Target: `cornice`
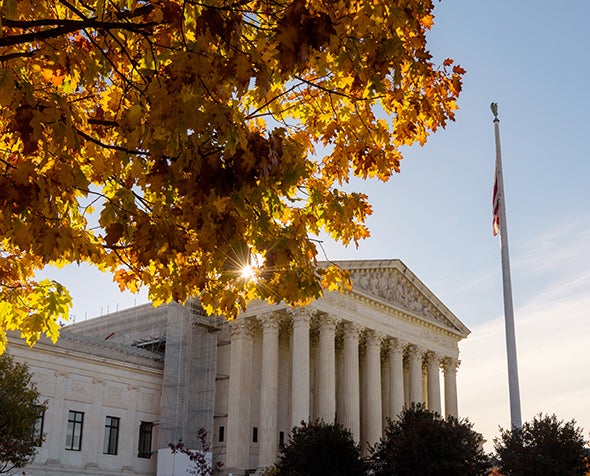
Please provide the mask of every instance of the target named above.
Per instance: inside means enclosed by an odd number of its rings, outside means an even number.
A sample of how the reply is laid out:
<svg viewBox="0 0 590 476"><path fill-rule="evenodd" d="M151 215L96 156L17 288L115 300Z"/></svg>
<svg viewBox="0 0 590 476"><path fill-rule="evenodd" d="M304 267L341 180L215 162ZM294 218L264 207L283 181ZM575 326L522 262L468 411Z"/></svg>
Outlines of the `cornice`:
<svg viewBox="0 0 590 476"><path fill-rule="evenodd" d="M456 343L467 336L445 327L443 327L425 319L405 312L397 307L378 298L376 299L371 295L353 290L354 291L342 291L344 292L334 291L333 293L338 294L345 299L347 298L354 301L355 306L361 305L375 309L385 314L390 315L399 319L417 326L429 332L433 332ZM340 300L333 295L326 299L326 294L322 299L328 302L332 302L340 306Z"/></svg>
<svg viewBox="0 0 590 476"><path fill-rule="evenodd" d="M8 336L11 349L19 348L23 352L41 353L55 355L61 355L69 359L73 358L95 362L104 367L105 363L114 367L125 367L135 372L150 373L161 375L164 367L163 357L149 351L122 344L116 344L100 341L84 336L80 336L63 331L56 345L44 337L31 348L18 339Z"/></svg>
<svg viewBox="0 0 590 476"><path fill-rule="evenodd" d="M347 261L337 261L332 263L350 271L353 279L353 291L345 291L341 293L350 296L356 295L365 303L373 302L371 306L394 311L396 315L412 322L421 324L432 329L440 330L460 339L467 337L471 332L410 269L400 259L390 260L369 260ZM373 273L381 274L385 272L390 272L403 279L405 283L419 293L420 300L417 307L422 309L422 314L418 314L408 307L383 297L362 287L357 281L361 276L368 277ZM456 330L441 322L433 322L426 316L430 313L430 308L434 308L441 317L437 319L437 315L431 315L434 320L447 320ZM326 266L329 263L321 263ZM355 273L357 278L355 283Z"/></svg>

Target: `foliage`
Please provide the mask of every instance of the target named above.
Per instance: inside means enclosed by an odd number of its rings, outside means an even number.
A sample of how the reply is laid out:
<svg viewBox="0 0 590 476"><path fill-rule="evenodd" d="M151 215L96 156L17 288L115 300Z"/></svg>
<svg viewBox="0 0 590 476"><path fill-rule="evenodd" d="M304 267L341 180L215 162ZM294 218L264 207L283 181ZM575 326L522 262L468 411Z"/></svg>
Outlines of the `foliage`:
<svg viewBox="0 0 590 476"><path fill-rule="evenodd" d="M386 2L279 0L2 0L0 10L0 300L10 304L0 329L19 328L31 344L43 331L55 338L55 316L67 313L69 299L64 288L52 284L57 307L40 309L34 296L50 284L35 283L34 272L48 264L88 263L113 274L122 289L134 291L145 285L154 304L198 296L207 311L233 318L252 298L301 305L321 294L323 286L333 289L349 285L346 271L319 265L317 234L323 231L345 244L355 243L369 235L364 221L372 211L365 195L343 190L352 176L385 180L400 169L401 147L424 142L429 134L453 119L464 70L449 59L435 65L426 47L426 34L433 24L433 0ZM244 264L256 264L256 279L244 279L239 271Z"/></svg>
<svg viewBox="0 0 590 476"><path fill-rule="evenodd" d="M581 429L577 427L575 420L567 422L557 419L556 415L547 415L539 414L530 422L525 422L522 427L509 430L500 429L500 437L494 440L494 446L497 456L501 473L507 476L530 476L542 474L550 474L556 476L567 476L585 475L590 469L587 452L584 447L585 443Z"/></svg>
<svg viewBox="0 0 590 476"><path fill-rule="evenodd" d="M371 450L369 464L375 476L412 476L416 475L433 476L470 476L487 475L490 467L489 459L483 450L483 436L472 429L473 425L468 420L449 417L445 420L439 414L426 410L423 404L415 404L403 410L395 421L389 421L382 438Z"/></svg>
<svg viewBox="0 0 590 476"><path fill-rule="evenodd" d="M223 463L217 462L214 464L208 460L206 454L211 450L207 440L207 432L203 427L198 430L197 436L201 445L201 450L194 450L187 448L181 440L175 444L169 444L169 447L173 454L178 453L185 454L190 460L194 467L189 469L189 473L198 476L209 476L222 469Z"/></svg>
<svg viewBox="0 0 590 476"><path fill-rule="evenodd" d="M33 438L33 428L40 411L44 411L46 407L38 404L39 393L31 382L32 377L26 364L16 362L8 353L0 355L0 474L7 473L13 469L23 467L33 459L39 440Z"/></svg>
<svg viewBox="0 0 590 476"><path fill-rule="evenodd" d="M7 283L2 281L3 272L2 265L11 259L4 260L2 254L7 248L0 248L0 356L4 350L6 345L5 330L19 330L29 345L33 345L39 338L41 333L45 333L53 342L57 341L60 327L58 323L59 318L67 320L69 309L71 305L71 297L68 291L59 283L51 280L44 280L37 282L33 280L11 281ZM16 266L28 264L18 262ZM19 271L17 275L24 276Z"/></svg>
<svg viewBox="0 0 590 476"><path fill-rule="evenodd" d="M322 421L311 423L301 422L300 426L294 427L288 441L287 445L282 445L279 450L279 459L272 474L276 476L362 476L366 471L366 465L361 457L360 446L356 444L350 431L339 424L329 424Z"/></svg>

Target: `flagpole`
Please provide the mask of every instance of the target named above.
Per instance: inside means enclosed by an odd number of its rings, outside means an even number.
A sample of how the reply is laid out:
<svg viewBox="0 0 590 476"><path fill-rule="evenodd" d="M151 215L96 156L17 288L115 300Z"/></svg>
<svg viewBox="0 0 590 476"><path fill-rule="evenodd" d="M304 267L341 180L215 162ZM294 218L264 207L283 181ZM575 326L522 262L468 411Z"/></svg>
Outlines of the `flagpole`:
<svg viewBox="0 0 590 476"><path fill-rule="evenodd" d="M512 428L520 428L522 423L516 345L511 281L508 244L506 212L502 168L498 111L496 103L492 103L491 108L494 115L494 124L496 155L496 179L498 207L499 229L500 234L502 267L505 326L509 387L511 422Z"/></svg>

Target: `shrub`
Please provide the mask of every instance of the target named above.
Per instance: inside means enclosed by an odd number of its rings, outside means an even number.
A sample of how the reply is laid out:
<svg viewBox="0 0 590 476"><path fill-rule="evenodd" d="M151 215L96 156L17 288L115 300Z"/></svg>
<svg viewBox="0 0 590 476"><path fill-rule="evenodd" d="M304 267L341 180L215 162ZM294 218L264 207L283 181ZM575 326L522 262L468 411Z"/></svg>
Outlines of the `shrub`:
<svg viewBox="0 0 590 476"><path fill-rule="evenodd" d="M276 465L276 476L363 476L366 472L366 466L361 456L360 447L355 441L350 431L339 424L329 424L322 421L311 423L302 422L301 425L293 428L287 444L280 447L279 452L279 459Z"/></svg>
<svg viewBox="0 0 590 476"><path fill-rule="evenodd" d="M530 422L525 422L522 427L509 430L500 429L500 437L493 440L500 470L505 476L536 476L542 474L557 476L581 476L586 475L590 468L581 429L576 427L575 419L569 422L559 421L556 416L539 414Z"/></svg>
<svg viewBox="0 0 590 476"><path fill-rule="evenodd" d="M389 420L382 439L371 450L369 466L375 476L450 476L472 476L487 475L490 467L490 460L483 450L483 437L472 429L472 425L467 419L443 418L437 413L429 411L421 404L415 404L403 410L395 421Z"/></svg>

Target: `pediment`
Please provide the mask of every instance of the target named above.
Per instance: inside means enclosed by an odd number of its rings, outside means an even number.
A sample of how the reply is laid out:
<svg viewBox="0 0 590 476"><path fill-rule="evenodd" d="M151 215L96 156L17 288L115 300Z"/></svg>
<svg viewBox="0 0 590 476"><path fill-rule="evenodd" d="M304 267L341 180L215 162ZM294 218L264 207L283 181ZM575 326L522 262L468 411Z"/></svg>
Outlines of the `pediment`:
<svg viewBox="0 0 590 476"><path fill-rule="evenodd" d="M349 270L353 284L353 293L357 293L387 304L413 316L450 330L461 335L466 336L470 332L462 323L400 260L391 260L389 261L373 261L339 262L338 265Z"/></svg>

